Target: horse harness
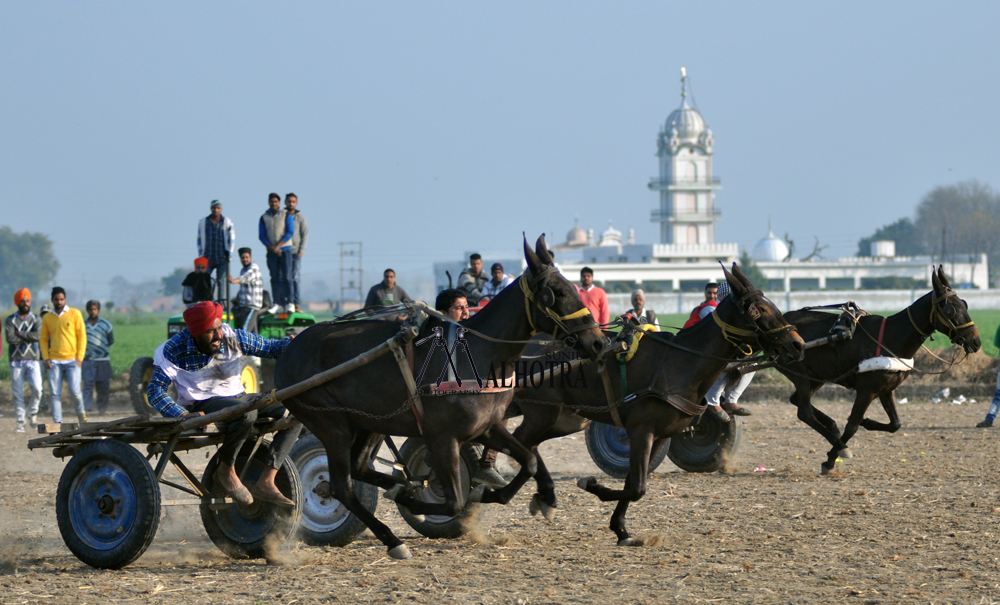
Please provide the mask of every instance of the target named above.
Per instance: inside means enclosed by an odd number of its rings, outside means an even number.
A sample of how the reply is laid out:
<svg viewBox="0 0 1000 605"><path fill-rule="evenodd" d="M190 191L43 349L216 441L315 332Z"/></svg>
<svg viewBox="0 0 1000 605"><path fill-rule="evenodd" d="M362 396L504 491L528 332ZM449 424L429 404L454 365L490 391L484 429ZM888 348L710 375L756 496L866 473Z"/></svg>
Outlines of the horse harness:
<svg viewBox="0 0 1000 605"><path fill-rule="evenodd" d="M955 305L949 299L958 295L949 287L943 295L938 295L936 291L932 291L931 307L929 315L929 321L931 328L930 332L926 333L918 327L912 316L911 307L907 307L907 316L914 329L925 339L932 336L933 332L938 328L934 320L939 320L947 329L946 335L954 342L956 334L963 342L966 335L976 328L972 320L960 325L955 325L952 319L956 313ZM943 310L938 309L939 303L943 303Z"/></svg>

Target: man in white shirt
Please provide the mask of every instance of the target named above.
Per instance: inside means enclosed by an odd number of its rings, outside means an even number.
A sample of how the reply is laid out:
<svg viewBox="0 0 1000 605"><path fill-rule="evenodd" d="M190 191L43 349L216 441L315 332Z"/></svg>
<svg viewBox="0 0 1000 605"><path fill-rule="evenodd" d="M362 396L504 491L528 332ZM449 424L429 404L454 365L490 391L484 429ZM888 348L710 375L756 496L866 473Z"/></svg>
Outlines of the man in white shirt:
<svg viewBox="0 0 1000 605"><path fill-rule="evenodd" d="M492 279L486 281L481 290L482 297L479 301L485 302L493 298L497 295L505 288L513 282L513 278L509 275L505 275L503 266L499 263L494 263L491 268L491 273Z"/></svg>
<svg viewBox="0 0 1000 605"><path fill-rule="evenodd" d="M627 311L622 317L631 322L637 325L643 325L647 324L655 326L657 332L660 328L656 314L653 310L645 308L645 295L643 289L637 289L632 293L631 300L633 308Z"/></svg>

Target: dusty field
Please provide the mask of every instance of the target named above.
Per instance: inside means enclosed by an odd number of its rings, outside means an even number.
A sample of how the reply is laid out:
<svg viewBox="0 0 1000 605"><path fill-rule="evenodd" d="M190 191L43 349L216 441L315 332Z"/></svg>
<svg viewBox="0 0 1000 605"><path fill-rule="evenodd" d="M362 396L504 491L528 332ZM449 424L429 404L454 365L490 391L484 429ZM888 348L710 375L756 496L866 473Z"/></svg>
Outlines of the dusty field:
<svg viewBox="0 0 1000 605"><path fill-rule="evenodd" d="M606 526L611 508L575 487L577 477L598 472L587 456L582 437L547 443L542 452L557 477L560 510L551 524L527 514L528 489L507 508L492 507L476 540L430 541L410 530L391 507L381 503L379 513L410 546L414 559L399 562L388 559L384 548L367 534L345 549L294 547L284 553L286 566L268 566L263 561L238 562L223 557L206 538L193 507L169 507L154 544L140 560L122 572L97 571L78 562L63 545L55 522L54 497L62 463L46 451L28 452L25 435L14 434L11 409L0 409L0 528L0 603L325 603L329 602L472 603L629 603L696 602L781 603L832 602L865 603L990 603L999 601L1000 512L995 468L1000 429L972 429L985 413L986 403L956 405L916 402L900 407L905 428L895 435L861 432L851 445L856 457L838 465L837 476L817 477L826 447L817 435L796 420L791 406L773 401L753 404L755 415L746 420L743 447L727 474L698 475L678 472L668 464L652 477L647 497L631 507L629 526L648 546L620 549ZM821 404L841 423L849 411L846 402Z"/></svg>

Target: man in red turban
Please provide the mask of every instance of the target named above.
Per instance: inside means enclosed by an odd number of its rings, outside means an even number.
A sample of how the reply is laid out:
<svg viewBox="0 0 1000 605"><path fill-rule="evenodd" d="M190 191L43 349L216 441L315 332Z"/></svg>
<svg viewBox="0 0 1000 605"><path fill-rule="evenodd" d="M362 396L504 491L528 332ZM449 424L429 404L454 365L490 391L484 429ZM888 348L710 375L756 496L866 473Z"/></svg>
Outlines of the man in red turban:
<svg viewBox="0 0 1000 605"><path fill-rule="evenodd" d="M218 303L207 301L191 305L183 312L187 328L169 339L154 353L154 371L147 390L148 402L165 417L209 414L249 401L252 396L245 393L241 380L244 355L277 359L291 339L266 339L222 323L223 309ZM256 499L280 506L294 506L294 502L280 492L274 481L278 471L301 432L301 424L279 431L275 436L264 468L257 483L248 490L242 483L234 468L237 457L257 418L262 417L276 420L287 413L283 405L275 404L247 413L219 428L226 433L217 455L220 464L211 481L210 489L218 488L241 504L250 504ZM167 393L171 383L176 387L178 397L176 403Z"/></svg>

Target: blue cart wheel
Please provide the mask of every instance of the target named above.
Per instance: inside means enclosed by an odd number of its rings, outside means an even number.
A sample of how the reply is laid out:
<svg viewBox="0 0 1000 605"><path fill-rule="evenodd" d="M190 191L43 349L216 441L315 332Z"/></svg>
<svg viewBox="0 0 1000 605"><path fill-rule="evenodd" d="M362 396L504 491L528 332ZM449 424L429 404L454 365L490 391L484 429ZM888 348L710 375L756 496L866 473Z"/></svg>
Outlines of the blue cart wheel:
<svg viewBox="0 0 1000 605"><path fill-rule="evenodd" d="M585 440L588 451L592 459L599 468L611 477L622 479L626 477L630 467L630 444L626 431L611 425L592 421L585 430ZM651 456L648 472L655 470L665 460L669 443Z"/></svg>
<svg viewBox="0 0 1000 605"><path fill-rule="evenodd" d="M302 491L297 470L291 459L286 456L274 481L280 491L295 502L295 508L284 508L257 500L247 507L234 502L217 506L209 499L203 500L200 506L201 517L206 532L215 545L228 555L236 559L265 558L272 548L278 549L294 534L301 520L302 504ZM250 486L256 483L264 467L270 448L270 442L264 440L251 460L250 455L256 442L250 439L244 445L237 458L236 465L237 472L242 474L243 485ZM203 484L210 493L219 493L214 483L214 474L219 464L218 453L208 463L202 479Z"/></svg>
<svg viewBox="0 0 1000 605"><path fill-rule="evenodd" d="M119 569L136 560L148 547L156 533L160 512L160 495L155 474L142 455L130 445L115 440L103 440L83 446L71 459L63 471L58 487L56 507L58 525L66 546L82 561L96 568Z"/></svg>

